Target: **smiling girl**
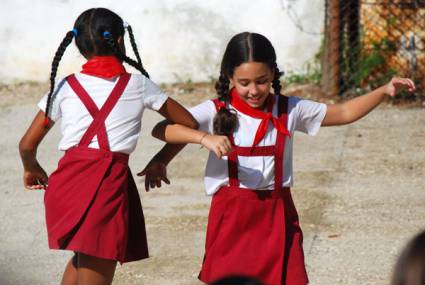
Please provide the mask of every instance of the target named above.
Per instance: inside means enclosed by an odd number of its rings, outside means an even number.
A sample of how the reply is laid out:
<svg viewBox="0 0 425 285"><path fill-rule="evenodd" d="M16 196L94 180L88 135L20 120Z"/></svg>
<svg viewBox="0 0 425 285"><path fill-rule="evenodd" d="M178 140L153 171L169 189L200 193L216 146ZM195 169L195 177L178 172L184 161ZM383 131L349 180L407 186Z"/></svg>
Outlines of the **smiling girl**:
<svg viewBox="0 0 425 285"><path fill-rule="evenodd" d="M394 96L399 89L405 88L412 92L415 88L411 79L394 78L387 84L367 94L340 104L325 104L299 98L282 96L279 78L282 74L277 67L275 50L269 40L260 34L244 32L236 35L230 40L223 57L219 79L216 85L218 98L204 102L190 109L191 113L198 122L202 131L228 137L233 151L227 153L224 146L217 156L210 152L206 168L204 180L207 194L213 196L208 221L204 261L199 277L203 282L210 283L225 276L234 275L245 275L257 278L269 285L304 285L308 283L305 267L302 243L303 238L296 209L292 200L290 188L293 184L292 158L293 138L296 130L311 135L316 135L321 126L328 126L348 124L361 118L383 101L387 95ZM168 142L175 142L176 136L185 136L184 132L170 132L182 126L160 124L152 131L155 136ZM160 156L164 157L164 166L182 147L167 145L168 151L162 151ZM164 172L150 172L146 180L154 182L166 178L161 176Z"/></svg>

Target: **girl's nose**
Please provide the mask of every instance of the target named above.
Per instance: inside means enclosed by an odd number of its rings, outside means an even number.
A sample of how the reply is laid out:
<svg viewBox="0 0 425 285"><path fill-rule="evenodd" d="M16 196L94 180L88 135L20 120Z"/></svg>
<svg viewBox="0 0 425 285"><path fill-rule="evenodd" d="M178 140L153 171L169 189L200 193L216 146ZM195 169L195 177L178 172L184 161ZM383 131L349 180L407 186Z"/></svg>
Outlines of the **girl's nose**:
<svg viewBox="0 0 425 285"><path fill-rule="evenodd" d="M258 88L256 84L253 84L250 88L249 93L253 95L256 95L258 92Z"/></svg>

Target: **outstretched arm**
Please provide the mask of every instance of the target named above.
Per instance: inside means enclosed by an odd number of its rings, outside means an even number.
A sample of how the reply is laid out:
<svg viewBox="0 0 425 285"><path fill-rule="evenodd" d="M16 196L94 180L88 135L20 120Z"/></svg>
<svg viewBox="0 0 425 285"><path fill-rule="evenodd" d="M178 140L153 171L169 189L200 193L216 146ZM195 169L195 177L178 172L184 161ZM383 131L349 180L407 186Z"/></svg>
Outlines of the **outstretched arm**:
<svg viewBox="0 0 425 285"><path fill-rule="evenodd" d="M41 167L36 158L37 149L39 144L51 128L53 126L54 122L50 120L47 127L44 126L45 114L40 110L36 115L33 121L28 129L22 138L19 143L19 150L24 169L24 174L23 179L25 188L32 190L41 189L45 189L48 181L48 177L46 173L42 167Z"/></svg>
<svg viewBox="0 0 425 285"><path fill-rule="evenodd" d="M415 86L412 80L407 78L393 78L390 82L362 96L357 97L346 102L338 104L333 104L327 105L327 112L321 126L331 126L349 124L361 118L366 115L383 101L387 95L394 97L398 91L402 89L406 89L410 92L415 91Z"/></svg>

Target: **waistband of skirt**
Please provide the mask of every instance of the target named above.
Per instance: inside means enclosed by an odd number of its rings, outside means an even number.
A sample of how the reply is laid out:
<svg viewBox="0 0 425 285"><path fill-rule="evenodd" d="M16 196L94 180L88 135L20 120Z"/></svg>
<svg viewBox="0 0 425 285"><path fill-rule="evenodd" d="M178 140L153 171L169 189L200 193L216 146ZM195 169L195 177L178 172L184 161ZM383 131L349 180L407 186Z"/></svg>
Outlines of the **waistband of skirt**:
<svg viewBox="0 0 425 285"><path fill-rule="evenodd" d="M292 194L290 192L290 187L284 187L280 190L259 190L247 188L243 188L235 186L222 186L213 196L235 196L247 198L260 199L269 199L282 198Z"/></svg>
<svg viewBox="0 0 425 285"><path fill-rule="evenodd" d="M129 159L129 155L125 153L117 152L113 152L108 150L91 148L87 147L75 146L65 151L66 154L70 155L70 154L74 155L83 156L89 158L91 158L89 157L101 159L99 158L107 158L112 157L113 160L124 164L128 164Z"/></svg>

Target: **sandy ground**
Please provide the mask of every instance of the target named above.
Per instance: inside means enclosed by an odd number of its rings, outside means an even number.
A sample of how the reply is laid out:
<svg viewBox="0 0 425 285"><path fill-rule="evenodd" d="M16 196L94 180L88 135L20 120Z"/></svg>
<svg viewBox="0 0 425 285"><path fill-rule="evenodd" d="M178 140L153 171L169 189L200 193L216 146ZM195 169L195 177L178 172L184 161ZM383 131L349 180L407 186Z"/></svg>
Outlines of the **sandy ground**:
<svg viewBox="0 0 425 285"><path fill-rule="evenodd" d="M384 106L377 109L364 119L354 124L347 126L322 129L317 137L311 137L301 134L295 136L294 162L295 172L294 200L299 211L305 237L304 244L307 266L311 284L357 284L388 284L393 264L401 248L412 235L425 228L425 193L424 189L425 155L425 109ZM58 284L65 264L71 253L48 250L44 220L43 191L30 192L23 189L21 178L22 170L17 149L17 143L37 110L35 102L45 90L45 85L29 84L16 86L0 86L0 154L0 285L39 284ZM151 258L118 267L114 284L199 284L197 276L202 260L206 223L210 199L204 193L202 178L207 152L196 146L189 146L169 165L169 175L173 184L145 194L142 179L137 179L145 213ZM147 111L143 119L143 136L130 162L134 173L142 169L150 157L161 147L162 143L149 136L150 129L161 118L155 113ZM59 137L57 125L41 145L38 156L42 164L48 172L53 171L61 154L56 150ZM192 105L204 99L211 90L203 85L193 88L171 89L172 96L188 105Z"/></svg>

